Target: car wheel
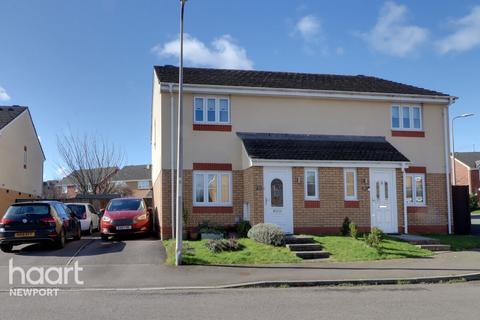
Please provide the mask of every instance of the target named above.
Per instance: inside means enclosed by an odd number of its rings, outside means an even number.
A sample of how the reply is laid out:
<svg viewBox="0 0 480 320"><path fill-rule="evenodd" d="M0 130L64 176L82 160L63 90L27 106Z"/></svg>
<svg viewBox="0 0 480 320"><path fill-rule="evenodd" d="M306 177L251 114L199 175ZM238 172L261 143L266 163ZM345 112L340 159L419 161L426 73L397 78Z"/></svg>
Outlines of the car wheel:
<svg viewBox="0 0 480 320"><path fill-rule="evenodd" d="M109 237L106 235L105 234L101 234L101 240L104 241L108 241Z"/></svg>
<svg viewBox="0 0 480 320"><path fill-rule="evenodd" d="M82 231L81 233L81 228L79 225L77 228L76 235L72 238L75 240L79 240L81 239Z"/></svg>
<svg viewBox="0 0 480 320"><path fill-rule="evenodd" d="M65 247L66 239L66 235L64 229L62 229L58 238L55 243L57 248L60 249L64 248Z"/></svg>
<svg viewBox="0 0 480 320"><path fill-rule="evenodd" d="M12 252L13 246L14 245L8 244L3 244L0 246L0 250L4 252L8 253Z"/></svg>

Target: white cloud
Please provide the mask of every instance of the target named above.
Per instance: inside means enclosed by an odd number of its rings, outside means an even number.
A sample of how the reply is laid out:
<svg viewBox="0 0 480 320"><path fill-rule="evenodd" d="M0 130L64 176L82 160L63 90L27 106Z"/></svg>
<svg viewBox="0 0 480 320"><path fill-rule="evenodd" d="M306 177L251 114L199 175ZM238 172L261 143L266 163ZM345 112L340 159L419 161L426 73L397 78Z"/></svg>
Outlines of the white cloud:
<svg viewBox="0 0 480 320"><path fill-rule="evenodd" d="M384 4L381 10L376 24L370 32L359 34L372 48L378 51L395 56L402 57L412 53L423 43L428 39L428 30L415 25L410 25L406 23L407 13L407 7L403 5L398 5L394 2L390 1Z"/></svg>
<svg viewBox="0 0 480 320"><path fill-rule="evenodd" d="M10 97L6 91L1 85L0 88L0 101L6 101L10 100Z"/></svg>
<svg viewBox="0 0 480 320"><path fill-rule="evenodd" d="M308 15L303 17L295 24L294 33L299 35L306 41L311 42L315 42L319 39L316 38L320 35L321 29L321 24L318 18L313 15Z"/></svg>
<svg viewBox="0 0 480 320"><path fill-rule="evenodd" d="M236 44L234 39L229 35L224 35L214 40L209 47L199 40L185 33L184 40L184 59L186 63L196 66L205 66L229 69L253 69L253 63L248 57L245 49ZM180 40L178 38L164 44L159 44L152 48L152 52L161 58L170 57L179 57L180 47Z"/></svg>
<svg viewBox="0 0 480 320"><path fill-rule="evenodd" d="M461 52L469 50L480 44L480 6L475 6L469 14L457 20L453 21L453 25L456 27L456 31L438 42L437 45L438 50L443 54L454 51Z"/></svg>

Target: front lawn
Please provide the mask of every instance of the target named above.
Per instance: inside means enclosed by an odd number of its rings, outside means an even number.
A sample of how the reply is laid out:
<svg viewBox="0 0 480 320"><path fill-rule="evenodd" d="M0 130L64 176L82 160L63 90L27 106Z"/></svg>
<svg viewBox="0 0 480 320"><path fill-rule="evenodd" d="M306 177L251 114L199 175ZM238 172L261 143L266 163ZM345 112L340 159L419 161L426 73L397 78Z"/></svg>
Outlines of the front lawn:
<svg viewBox="0 0 480 320"><path fill-rule="evenodd" d="M476 211L471 212L471 215L480 215L480 210L476 210Z"/></svg>
<svg viewBox="0 0 480 320"><path fill-rule="evenodd" d="M425 235L432 238L439 239L442 244L446 244L451 246L451 251L458 251L469 250L473 249L480 248L480 236L468 235Z"/></svg>
<svg viewBox="0 0 480 320"><path fill-rule="evenodd" d="M297 257L285 247L275 247L259 243L250 239L238 239L242 250L234 251L227 251L215 253L205 247L205 241L184 241L184 251L183 260L185 264L198 264L202 265L215 264L263 264L286 263L300 263L309 260L303 260ZM324 249L331 254L329 261L336 261L344 262L355 261L364 261L405 258L416 258L427 257L433 255L430 251L421 249L408 243L391 239L385 239L382 243L382 249L378 251L367 246L363 240L356 240L350 237L332 236L318 236L313 239L323 245ZM174 264L175 241L169 240L164 242L167 252L167 264Z"/></svg>
<svg viewBox="0 0 480 320"><path fill-rule="evenodd" d="M183 241L184 249L183 260L185 264L199 264L203 265L214 264L262 264L285 263L296 263L304 261L297 257L285 247L276 247L259 243L250 239L239 239L238 241L242 250L234 251L226 251L218 253L214 253L205 247L205 240L195 241ZM174 264L175 254L175 241L169 240L164 242L167 252L167 264Z"/></svg>
<svg viewBox="0 0 480 320"><path fill-rule="evenodd" d="M363 240L356 240L350 237L334 236L319 236L314 239L321 244L322 244L326 251L330 252L331 256L331 260L343 262L356 261L365 261L390 259L409 258L418 258L431 256L432 252L417 247L408 243L387 238L382 241L382 250L377 250L367 246Z"/></svg>

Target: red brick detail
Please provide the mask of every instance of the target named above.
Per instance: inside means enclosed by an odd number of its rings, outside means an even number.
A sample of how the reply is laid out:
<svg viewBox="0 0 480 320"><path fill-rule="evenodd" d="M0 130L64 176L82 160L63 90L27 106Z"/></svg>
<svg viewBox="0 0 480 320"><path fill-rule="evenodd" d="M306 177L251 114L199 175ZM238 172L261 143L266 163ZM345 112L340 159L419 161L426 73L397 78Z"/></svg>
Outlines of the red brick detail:
<svg viewBox="0 0 480 320"><path fill-rule="evenodd" d="M340 227L294 227L294 233L297 234L307 234L316 235L329 234L333 235L340 234ZM368 226L360 226L359 228L359 232L365 233L370 231L370 227Z"/></svg>
<svg viewBox="0 0 480 320"><path fill-rule="evenodd" d="M360 203L359 201L345 200L344 203L344 208L358 208L360 207Z"/></svg>
<svg viewBox="0 0 480 320"><path fill-rule="evenodd" d="M427 172L426 167L416 166L411 166L405 170L407 174L408 173L419 173L426 174Z"/></svg>
<svg viewBox="0 0 480 320"><path fill-rule="evenodd" d="M230 163L193 163L193 170L215 170L228 171L232 171L232 164Z"/></svg>
<svg viewBox="0 0 480 320"><path fill-rule="evenodd" d="M194 206L193 209L193 213L233 213L233 207L231 206L227 207L207 206Z"/></svg>
<svg viewBox="0 0 480 320"><path fill-rule="evenodd" d="M422 207L408 206L407 209L407 213L426 213L428 212L428 208L426 207Z"/></svg>
<svg viewBox="0 0 480 320"><path fill-rule="evenodd" d="M420 234L433 234L437 233L444 234L448 233L448 225L409 225L408 227L409 233Z"/></svg>
<svg viewBox="0 0 480 320"><path fill-rule="evenodd" d="M318 200L305 200L304 203L304 207L307 208L320 208L320 201Z"/></svg>
<svg viewBox="0 0 480 320"><path fill-rule="evenodd" d="M393 137L425 137L425 132L423 131L406 131L396 130L392 130L391 132Z"/></svg>
<svg viewBox="0 0 480 320"><path fill-rule="evenodd" d="M232 130L232 126L230 125L220 125L214 124L216 125L210 124L193 124L193 130L196 131L216 131L231 132Z"/></svg>

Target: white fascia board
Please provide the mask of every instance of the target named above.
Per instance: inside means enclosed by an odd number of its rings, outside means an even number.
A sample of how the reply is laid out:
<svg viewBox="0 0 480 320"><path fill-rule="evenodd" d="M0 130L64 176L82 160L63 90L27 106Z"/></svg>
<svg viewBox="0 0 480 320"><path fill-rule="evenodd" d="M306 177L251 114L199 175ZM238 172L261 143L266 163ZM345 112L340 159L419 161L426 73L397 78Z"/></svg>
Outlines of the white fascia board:
<svg viewBox="0 0 480 320"><path fill-rule="evenodd" d="M373 101L385 101L399 103L417 103L448 104L453 99L457 99L456 97L448 96L432 96L422 95L377 93L373 92L372 93L344 91L319 90L301 89L277 88L248 87L234 86L218 86L212 85L184 84L184 92L191 93L218 94L226 95L230 94L245 95L268 96L303 97L315 98L332 99L362 100ZM169 83L161 83L161 91L167 91ZM174 84L174 91L178 92L178 84Z"/></svg>
<svg viewBox="0 0 480 320"><path fill-rule="evenodd" d="M359 167L378 168L397 168L408 167L407 162L394 162L372 161L328 161L306 160L280 160L258 159L250 159L252 166L270 166L277 167L275 166L292 167L338 167L345 168L350 167L355 168Z"/></svg>

